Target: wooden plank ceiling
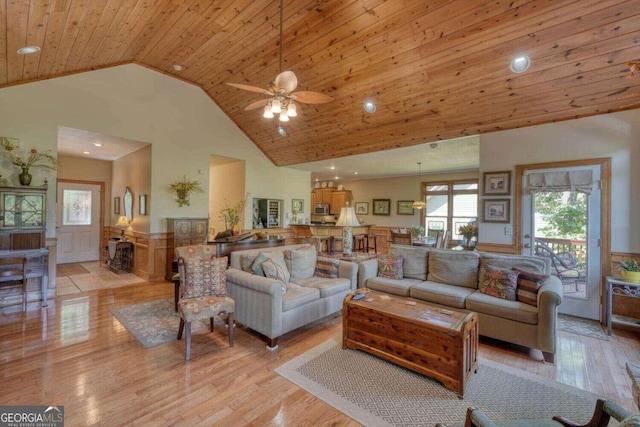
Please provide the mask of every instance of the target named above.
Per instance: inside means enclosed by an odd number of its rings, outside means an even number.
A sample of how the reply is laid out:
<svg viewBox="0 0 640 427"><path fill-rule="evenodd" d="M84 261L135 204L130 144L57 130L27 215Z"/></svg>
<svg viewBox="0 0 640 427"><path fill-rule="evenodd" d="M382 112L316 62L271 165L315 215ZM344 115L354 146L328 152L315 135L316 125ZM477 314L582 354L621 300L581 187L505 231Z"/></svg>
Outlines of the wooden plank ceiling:
<svg viewBox="0 0 640 427"><path fill-rule="evenodd" d="M288 137L277 134L278 120L261 118L261 110L244 111L244 107L263 95L229 87L226 82L242 83L266 88L279 72L279 0L49 0L0 0L0 83L0 87L127 63L136 63L199 85L272 161L279 166L370 152L461 136L515 128L640 107L640 76L630 80L627 61L640 60L640 1L602 0L284 0L283 69L296 72L300 89L321 92L334 98L331 103L301 106L299 116L284 124ZM509 71L510 60L518 53L528 53L533 66L521 75ZM31 55L17 55L17 48L38 44L42 51ZM363 112L364 99L373 99L378 106L375 115ZM176 72L175 63L184 67Z"/></svg>

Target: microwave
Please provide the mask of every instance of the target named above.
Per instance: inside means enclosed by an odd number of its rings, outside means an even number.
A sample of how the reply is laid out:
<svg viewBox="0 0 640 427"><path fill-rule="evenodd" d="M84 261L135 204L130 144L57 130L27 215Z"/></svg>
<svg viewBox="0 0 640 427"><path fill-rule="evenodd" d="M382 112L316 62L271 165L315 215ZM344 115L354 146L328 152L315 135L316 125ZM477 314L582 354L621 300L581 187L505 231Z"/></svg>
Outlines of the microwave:
<svg viewBox="0 0 640 427"><path fill-rule="evenodd" d="M330 205L328 204L315 204L314 210L314 214L317 215L329 215L330 211Z"/></svg>

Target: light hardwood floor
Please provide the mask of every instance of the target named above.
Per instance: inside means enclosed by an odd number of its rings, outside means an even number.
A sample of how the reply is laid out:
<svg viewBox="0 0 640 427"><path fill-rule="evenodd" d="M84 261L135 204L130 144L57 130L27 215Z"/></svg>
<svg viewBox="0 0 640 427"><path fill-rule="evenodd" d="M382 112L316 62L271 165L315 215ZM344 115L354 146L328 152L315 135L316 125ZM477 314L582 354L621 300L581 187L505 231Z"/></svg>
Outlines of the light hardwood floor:
<svg viewBox="0 0 640 427"><path fill-rule="evenodd" d="M300 354L332 337L341 335L341 317L336 315L285 335L276 351L267 351L263 341L242 327L236 328L235 347L229 348L225 330L194 336L191 362L184 361L184 341L176 341L148 349L141 346L109 312L109 308L174 296L171 283L144 283L108 290L101 290L57 297L46 309L32 303L27 313L0 313L0 405L64 405L66 425L183 425L187 426L292 425L355 426L359 424L275 373L274 369ZM625 372L626 361L640 363L640 335L615 329L608 341L560 332L556 367L539 361L541 354L524 352L485 342L480 346L480 356L614 399L627 409L638 412L633 404L629 380Z"/></svg>

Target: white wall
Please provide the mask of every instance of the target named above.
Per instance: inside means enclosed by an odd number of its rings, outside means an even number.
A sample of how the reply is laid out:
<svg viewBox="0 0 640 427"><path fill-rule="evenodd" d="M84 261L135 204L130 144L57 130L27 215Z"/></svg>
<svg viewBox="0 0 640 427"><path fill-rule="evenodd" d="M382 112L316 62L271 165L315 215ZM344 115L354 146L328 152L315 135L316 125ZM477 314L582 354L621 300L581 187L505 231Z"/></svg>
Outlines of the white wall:
<svg viewBox="0 0 640 427"><path fill-rule="evenodd" d="M304 198L308 203L310 173L289 168L276 168L200 88L140 66L131 64L4 88L0 90L0 127L2 135L20 138L22 147L56 150L58 125L152 143L150 200L153 206L150 210L150 233L166 230L165 217L199 217L208 215L209 179L201 179L204 193L191 199L191 207L179 207L166 188L184 175L191 179L199 179L198 170L209 171L209 155L214 154L246 160L246 189L253 194L285 199ZM51 186L48 199L48 237L55 236L55 195ZM251 212L247 211L245 227L251 227Z"/></svg>
<svg viewBox="0 0 640 427"><path fill-rule="evenodd" d="M612 174L611 251L616 252L640 252L640 197L637 197L640 184L640 168L632 167L634 159L640 159L640 125L638 110L584 118L576 120L481 135L480 142L480 173L509 170L514 171L516 165L596 158L610 157L612 161ZM512 238L504 235L504 224L481 223L479 241L488 243L511 244ZM513 192L514 178L512 172L511 223L513 225Z"/></svg>

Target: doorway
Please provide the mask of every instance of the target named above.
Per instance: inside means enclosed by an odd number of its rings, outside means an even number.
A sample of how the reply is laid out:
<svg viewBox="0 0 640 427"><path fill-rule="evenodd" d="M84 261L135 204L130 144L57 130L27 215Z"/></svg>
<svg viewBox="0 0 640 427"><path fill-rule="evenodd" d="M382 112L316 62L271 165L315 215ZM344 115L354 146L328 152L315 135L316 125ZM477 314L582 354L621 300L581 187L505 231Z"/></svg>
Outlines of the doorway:
<svg viewBox="0 0 640 427"><path fill-rule="evenodd" d="M102 191L102 185L98 184L70 182L59 181L57 192L57 224L56 228L57 246L57 253L56 264L93 261L99 260L100 248L100 226Z"/></svg>
<svg viewBox="0 0 640 427"><path fill-rule="evenodd" d="M559 308L559 312L590 319L601 320L602 307L601 264L601 231L602 217L601 166L596 164L525 169L521 175L522 197L522 213L521 250L522 254L544 257L551 264L551 273L561 280L563 287L563 302Z"/></svg>

